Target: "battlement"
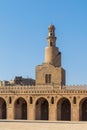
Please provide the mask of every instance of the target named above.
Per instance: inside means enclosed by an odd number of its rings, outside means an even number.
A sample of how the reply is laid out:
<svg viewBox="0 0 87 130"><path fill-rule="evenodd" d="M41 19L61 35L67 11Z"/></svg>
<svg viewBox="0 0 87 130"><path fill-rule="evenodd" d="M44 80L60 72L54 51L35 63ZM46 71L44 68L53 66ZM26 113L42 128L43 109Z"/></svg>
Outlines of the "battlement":
<svg viewBox="0 0 87 130"><path fill-rule="evenodd" d="M72 86L70 85L71 86L66 85L68 86L64 86L61 88L68 90L87 90L87 85L75 85L77 86L73 85Z"/></svg>
<svg viewBox="0 0 87 130"><path fill-rule="evenodd" d="M31 94L29 93L35 94L39 94L37 93L41 94L45 93L43 94L48 94L52 93L53 95L53 93L58 95L59 94L64 94L62 93L66 94L70 94L68 93L73 94L78 94L76 93L82 94L86 93L87 95L87 86L62 86L54 85L56 86L52 85L41 85L33 86L35 85L31 86L23 86L18 85L14 86L0 86L0 94Z"/></svg>

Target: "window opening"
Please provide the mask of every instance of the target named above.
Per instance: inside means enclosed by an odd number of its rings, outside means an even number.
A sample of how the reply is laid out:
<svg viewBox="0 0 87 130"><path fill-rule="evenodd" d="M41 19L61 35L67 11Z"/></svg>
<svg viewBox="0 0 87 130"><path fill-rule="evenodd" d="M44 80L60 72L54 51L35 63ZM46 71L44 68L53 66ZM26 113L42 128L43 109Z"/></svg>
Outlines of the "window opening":
<svg viewBox="0 0 87 130"><path fill-rule="evenodd" d="M50 46L52 46L52 42L50 42Z"/></svg>
<svg viewBox="0 0 87 130"><path fill-rule="evenodd" d="M74 97L73 100L73 104L76 104L76 97Z"/></svg>
<svg viewBox="0 0 87 130"><path fill-rule="evenodd" d="M54 104L54 97L52 97L51 100L51 104Z"/></svg>
<svg viewBox="0 0 87 130"><path fill-rule="evenodd" d="M46 74L45 77L45 82L46 84L51 83L51 74Z"/></svg>
<svg viewBox="0 0 87 130"><path fill-rule="evenodd" d="M34 103L33 102L33 100L31 96L30 98L30 104Z"/></svg>
<svg viewBox="0 0 87 130"><path fill-rule="evenodd" d="M9 98L9 104L13 103L12 102L12 100L10 96Z"/></svg>

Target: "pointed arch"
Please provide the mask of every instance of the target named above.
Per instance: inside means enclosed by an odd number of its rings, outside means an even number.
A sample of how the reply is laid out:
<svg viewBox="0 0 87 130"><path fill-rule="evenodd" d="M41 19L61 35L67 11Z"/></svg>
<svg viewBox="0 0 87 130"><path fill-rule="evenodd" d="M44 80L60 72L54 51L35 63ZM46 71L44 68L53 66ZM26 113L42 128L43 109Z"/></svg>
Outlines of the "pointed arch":
<svg viewBox="0 0 87 130"><path fill-rule="evenodd" d="M33 104L33 99L34 98L30 97L30 104Z"/></svg>
<svg viewBox="0 0 87 130"><path fill-rule="evenodd" d="M12 102L12 99L10 95L9 100L9 104L13 103Z"/></svg>
<svg viewBox="0 0 87 130"><path fill-rule="evenodd" d="M20 97L15 101L14 106L14 119L20 119L27 120L27 103L25 99L21 97Z"/></svg>
<svg viewBox="0 0 87 130"><path fill-rule="evenodd" d="M6 107L7 109L6 102L3 98L1 98L0 96L0 119L6 119L7 117L7 110Z"/></svg>
<svg viewBox="0 0 87 130"><path fill-rule="evenodd" d="M47 100L48 99L46 99L42 97L40 98L36 101L35 108L35 119L38 120L48 120L49 118L49 104Z"/></svg>
<svg viewBox="0 0 87 130"><path fill-rule="evenodd" d="M54 97L52 97L51 100L51 104L54 104Z"/></svg>
<svg viewBox="0 0 87 130"><path fill-rule="evenodd" d="M79 120L82 121L87 121L87 97L85 98L84 98L80 101L79 106Z"/></svg>
<svg viewBox="0 0 87 130"><path fill-rule="evenodd" d="M74 95L73 100L73 104L76 104L76 97Z"/></svg>
<svg viewBox="0 0 87 130"><path fill-rule="evenodd" d="M66 122L66 120L70 121L71 119L71 105L70 101L66 98L62 98L58 101L57 106L57 120L65 120Z"/></svg>

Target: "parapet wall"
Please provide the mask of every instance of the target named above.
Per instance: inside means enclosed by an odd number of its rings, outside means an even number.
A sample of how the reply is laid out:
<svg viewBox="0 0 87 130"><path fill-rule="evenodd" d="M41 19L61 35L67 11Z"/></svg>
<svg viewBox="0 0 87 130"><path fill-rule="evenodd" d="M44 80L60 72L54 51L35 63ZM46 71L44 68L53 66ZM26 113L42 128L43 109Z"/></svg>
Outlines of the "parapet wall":
<svg viewBox="0 0 87 130"><path fill-rule="evenodd" d="M73 94L77 93L84 94L82 93L87 93L87 86L66 86L52 85L38 85L36 86L0 86L0 93L3 94L18 94L16 93L25 94L30 94L31 93L33 94L44 93L42 94L46 93L46 94L50 93L48 94L52 93L56 94L63 93L61 94L65 93L63 94L67 93L65 94L69 93L67 94L72 93L72 94L75 93Z"/></svg>

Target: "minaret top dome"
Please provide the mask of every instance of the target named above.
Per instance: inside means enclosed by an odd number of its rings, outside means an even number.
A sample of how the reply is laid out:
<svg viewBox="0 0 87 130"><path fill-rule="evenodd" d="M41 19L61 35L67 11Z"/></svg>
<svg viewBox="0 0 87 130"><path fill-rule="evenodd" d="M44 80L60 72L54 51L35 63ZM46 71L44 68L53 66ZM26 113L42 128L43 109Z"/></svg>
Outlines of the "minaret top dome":
<svg viewBox="0 0 87 130"><path fill-rule="evenodd" d="M55 46L56 46L56 42L55 31L55 26L51 24L51 25L48 26L48 35L47 39L48 43L48 46L52 46L50 47Z"/></svg>
<svg viewBox="0 0 87 130"><path fill-rule="evenodd" d="M51 30L55 30L55 26L51 24L52 25L49 25L48 29Z"/></svg>

